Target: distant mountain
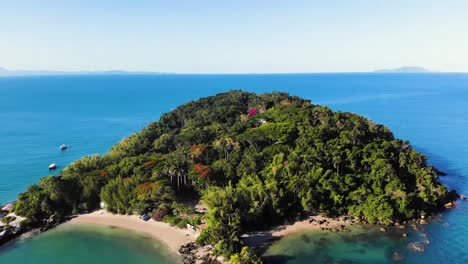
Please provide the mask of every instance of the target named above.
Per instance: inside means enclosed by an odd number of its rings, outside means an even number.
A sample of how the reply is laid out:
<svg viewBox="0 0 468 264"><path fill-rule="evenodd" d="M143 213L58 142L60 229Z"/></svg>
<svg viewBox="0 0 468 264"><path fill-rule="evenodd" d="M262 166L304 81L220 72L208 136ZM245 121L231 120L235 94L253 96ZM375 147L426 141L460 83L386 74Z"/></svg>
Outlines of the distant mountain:
<svg viewBox="0 0 468 264"><path fill-rule="evenodd" d="M119 70L101 71L41 71L19 70L10 70L0 67L0 77L11 76L42 76L49 75L47 76L54 75L121 75L144 74L170 74L168 73L159 72L133 71L123 71Z"/></svg>
<svg viewBox="0 0 468 264"><path fill-rule="evenodd" d="M422 67L412 66L404 66L406 67L402 67L393 69L382 69L374 71L374 72L383 73L426 73L431 72L431 71Z"/></svg>

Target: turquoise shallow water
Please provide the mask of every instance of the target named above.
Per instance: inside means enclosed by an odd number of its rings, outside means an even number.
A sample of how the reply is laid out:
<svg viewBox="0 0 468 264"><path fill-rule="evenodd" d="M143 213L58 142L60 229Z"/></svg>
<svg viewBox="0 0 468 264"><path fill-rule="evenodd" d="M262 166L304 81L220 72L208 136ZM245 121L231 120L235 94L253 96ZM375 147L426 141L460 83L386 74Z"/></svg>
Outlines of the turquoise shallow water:
<svg viewBox="0 0 468 264"><path fill-rule="evenodd" d="M147 237L119 229L111 229L110 227L94 226L62 226L54 230L39 235L31 239L20 241L0 251L0 263L51 264L61 264L65 263L74 264L80 264L85 263L90 264L113 263L119 264L132 263L172 264L177 263L178 257L169 254L167 249L161 244Z"/></svg>
<svg viewBox="0 0 468 264"><path fill-rule="evenodd" d="M362 229L358 228L349 233L334 233L323 231L311 231L291 235L282 239L280 242L273 244L265 254L266 263L284 263L284 262L297 264L314 262L319 263L390 263L393 255L393 249L403 245L405 241L393 239L389 237L383 237L381 233L377 230Z"/></svg>
<svg viewBox="0 0 468 264"><path fill-rule="evenodd" d="M376 227L368 227L356 226L351 228L351 232L306 231L290 235L274 243L264 254L266 263L274 264L285 263L296 264L319 263L360 263L364 264L383 263L449 263L445 261L429 258L430 253L429 250L434 250L432 244L436 243L434 235L430 228L423 227L418 231L411 229L394 229L390 228L387 232L383 233ZM464 245L454 245L459 251L455 259L455 254L450 258L454 259L453 263L466 263L463 251ZM445 233L451 229L442 216L436 218L431 225L433 227L437 226L445 228ZM409 248L413 244L424 247L425 253L416 253ZM403 233L407 233L407 237L402 237Z"/></svg>
<svg viewBox="0 0 468 264"><path fill-rule="evenodd" d="M144 127L149 121L158 119L160 115L189 100L233 89L241 89L258 92L283 91L310 99L315 103L327 105L336 110L355 112L368 117L391 128L397 137L410 140L417 149L428 155L430 162L449 174L441 179L447 186L467 195L468 191L466 180L468 176L468 138L466 134L468 127L468 74L293 74L289 75L155 75L125 76L67 76L12 78L0 78L0 204L14 200L17 194L41 177L48 174L47 166L54 161L62 168L68 163L85 155L106 152L108 148L122 138ZM406 263L468 263L468 212L468 202L460 202L457 209L444 213L441 221L424 227L430 243L423 254L409 253L405 255ZM406 249L406 243L387 239L380 235L367 237L371 244L387 246L370 247L361 257L382 255L382 247ZM323 249L322 253L346 256L348 251L331 246ZM301 263L321 263L313 254L302 254ZM72 149L62 152L57 147L63 143L72 145ZM350 239L343 242L341 248L355 244L355 240ZM282 262L296 263L293 257L300 254L292 252L292 257ZM304 240L294 239L299 247ZM28 254L25 246L23 253Z"/></svg>

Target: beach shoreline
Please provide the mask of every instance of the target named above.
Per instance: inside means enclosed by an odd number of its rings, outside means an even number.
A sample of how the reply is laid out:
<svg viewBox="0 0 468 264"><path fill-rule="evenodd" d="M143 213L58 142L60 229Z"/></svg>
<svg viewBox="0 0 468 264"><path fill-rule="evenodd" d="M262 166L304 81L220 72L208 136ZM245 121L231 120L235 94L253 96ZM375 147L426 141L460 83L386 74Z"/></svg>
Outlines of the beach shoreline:
<svg viewBox="0 0 468 264"><path fill-rule="evenodd" d="M180 229L165 223L155 221L151 219L145 222L136 215L123 215L113 214L104 210L99 210L91 213L78 215L61 225L65 226L80 225L95 225L113 227L124 229L133 232L147 235L167 246L173 252L179 255L187 256L187 254L181 254L181 250L184 246L191 245L193 247L188 255L192 255L196 259L202 259L208 256L213 259L211 246L199 247L195 246L195 241L200 232L187 229ZM331 218L320 216L311 216L305 220L297 221L292 224L283 225L272 227L264 231L257 231L244 234L242 238L245 244L252 247L262 248L266 248L273 242L288 235L310 230L323 230L331 232L349 231L349 227L353 225L354 221L343 217L339 218ZM221 263L227 263L221 258L216 259Z"/></svg>
<svg viewBox="0 0 468 264"><path fill-rule="evenodd" d="M147 221L143 221L136 215L123 215L113 214L103 210L99 210L90 213L77 215L70 220L60 225L60 226L83 225L96 225L120 228L134 232L148 235L165 245L173 252L180 255L179 250L182 245L194 242L199 233L195 231L187 229L180 229L172 226L166 223L158 222L151 219Z"/></svg>
<svg viewBox="0 0 468 264"><path fill-rule="evenodd" d="M286 236L305 231L319 231L338 232L349 231L350 226L356 223L352 220L344 217L336 218L332 218L321 216L310 216L305 220L297 221L292 224L279 225L268 229L267 230L250 232L243 235L242 238L245 244L252 247L262 247L267 246L273 242L278 240Z"/></svg>

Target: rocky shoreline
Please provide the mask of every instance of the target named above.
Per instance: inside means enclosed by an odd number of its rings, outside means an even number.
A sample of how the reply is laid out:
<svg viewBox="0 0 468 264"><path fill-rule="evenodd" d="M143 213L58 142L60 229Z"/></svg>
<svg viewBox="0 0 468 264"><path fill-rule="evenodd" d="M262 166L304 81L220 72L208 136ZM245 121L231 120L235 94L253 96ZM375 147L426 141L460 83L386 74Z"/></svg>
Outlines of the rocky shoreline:
<svg viewBox="0 0 468 264"><path fill-rule="evenodd" d="M0 246L4 245L17 239L22 235L32 232L31 234L35 235L46 231L55 227L64 222L69 220L74 217L70 216L61 219L56 219L52 217L46 220L43 225L37 226L30 226L24 224L25 218L17 215L13 212L13 204L11 203L4 206L0 208Z"/></svg>
<svg viewBox="0 0 468 264"><path fill-rule="evenodd" d="M252 247L259 253L266 249L269 245L287 235L306 230L317 230L333 232L349 232L352 226L367 224L348 216L344 216L337 218L330 218L319 216L311 216L307 219L293 223L295 224L278 226L265 231L260 231L244 234L243 237L245 244ZM0 209L0 246L13 241L25 234L31 234L27 237L33 236L53 228L62 223L74 218L73 216L68 217L60 220L52 218L45 220L43 226L31 227L22 224L25 218L15 215L13 211L13 204L8 204ZM433 215L423 215L419 218L406 221L401 223L397 222L390 225L377 226L380 231L389 235L404 237L408 237L411 230L418 232L420 239L416 240L408 240L407 249L414 253L422 253L430 242L425 233L421 230L423 226L428 224L432 221L439 221L441 215ZM222 257L213 255L213 247L210 245L200 246L193 242L182 244L177 252L181 255L184 264L220 264L229 263ZM394 251L392 257L395 262L400 262L404 260L403 254L397 251ZM451 202L444 206L446 210L455 208L457 203ZM462 196L459 201L467 200L466 196ZM8 219L7 223L4 223L5 219Z"/></svg>
<svg viewBox="0 0 468 264"><path fill-rule="evenodd" d="M182 256L183 264L227 264L223 257L217 257L212 254L213 247L209 245L203 246L198 245L194 242L193 242L182 245L178 252Z"/></svg>
<svg viewBox="0 0 468 264"><path fill-rule="evenodd" d="M21 226L21 222L25 219L18 216L13 213L13 204L8 204L0 208L0 217L2 221L0 221L0 245L2 245L13 240L18 237L26 231L24 227Z"/></svg>

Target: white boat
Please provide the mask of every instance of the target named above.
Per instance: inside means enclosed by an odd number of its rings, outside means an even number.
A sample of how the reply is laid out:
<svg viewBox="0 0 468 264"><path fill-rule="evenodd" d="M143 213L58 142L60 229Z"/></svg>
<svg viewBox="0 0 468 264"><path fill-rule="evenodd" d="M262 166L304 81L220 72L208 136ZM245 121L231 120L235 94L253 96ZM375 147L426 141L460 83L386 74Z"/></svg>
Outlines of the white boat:
<svg viewBox="0 0 468 264"><path fill-rule="evenodd" d="M59 150L63 150L62 151L67 149L69 147L67 145L63 144L59 147L61 149Z"/></svg>
<svg viewBox="0 0 468 264"><path fill-rule="evenodd" d="M52 170L57 168L57 164L55 163L53 163L49 165L49 170Z"/></svg>

